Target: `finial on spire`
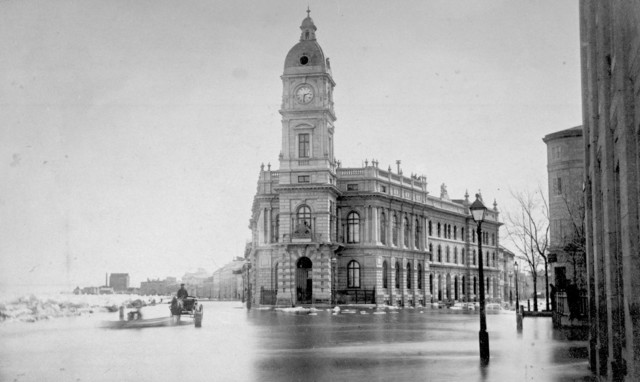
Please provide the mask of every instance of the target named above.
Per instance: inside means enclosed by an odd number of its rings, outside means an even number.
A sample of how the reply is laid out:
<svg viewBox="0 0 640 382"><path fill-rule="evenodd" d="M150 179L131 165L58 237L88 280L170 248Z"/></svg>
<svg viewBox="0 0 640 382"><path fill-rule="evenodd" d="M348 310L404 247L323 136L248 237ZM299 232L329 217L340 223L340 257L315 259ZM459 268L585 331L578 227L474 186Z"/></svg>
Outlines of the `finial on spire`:
<svg viewBox="0 0 640 382"><path fill-rule="evenodd" d="M307 14L307 17L310 17L310 9L308 4L307 11L306 10Z"/></svg>

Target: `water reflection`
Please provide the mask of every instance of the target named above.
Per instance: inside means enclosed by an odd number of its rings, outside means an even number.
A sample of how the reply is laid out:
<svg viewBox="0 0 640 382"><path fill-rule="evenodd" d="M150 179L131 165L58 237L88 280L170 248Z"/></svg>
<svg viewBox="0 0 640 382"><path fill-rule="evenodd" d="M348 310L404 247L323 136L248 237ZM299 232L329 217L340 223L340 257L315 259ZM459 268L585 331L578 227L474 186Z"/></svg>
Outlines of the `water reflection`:
<svg viewBox="0 0 640 382"><path fill-rule="evenodd" d="M100 323L106 319L117 319L117 314L61 319L30 324L8 324L0 326L0 380L110 381L116 380L161 381L180 379L216 381L381 380L495 381L500 380L538 380L542 381L589 380L584 341L570 341L552 331L550 319L525 317L523 334L517 335L514 314L489 315L487 320L491 352L490 365L480 367L478 338L479 320L476 314L452 314L444 310L403 310L396 314L375 314L373 309L362 313L333 315L325 310L312 315L262 310L247 311L237 303L204 302L205 312L202 327L185 326L128 330L101 330ZM164 316L168 311L166 305L145 311L145 317Z"/></svg>

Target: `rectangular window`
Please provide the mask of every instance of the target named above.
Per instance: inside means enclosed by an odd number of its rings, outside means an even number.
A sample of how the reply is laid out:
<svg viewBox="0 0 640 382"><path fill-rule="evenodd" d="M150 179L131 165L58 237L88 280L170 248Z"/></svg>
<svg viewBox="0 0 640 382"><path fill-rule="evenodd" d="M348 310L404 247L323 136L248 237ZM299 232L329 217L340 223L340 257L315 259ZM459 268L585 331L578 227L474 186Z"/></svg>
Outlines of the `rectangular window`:
<svg viewBox="0 0 640 382"><path fill-rule="evenodd" d="M347 184L347 191L358 191L358 184Z"/></svg>
<svg viewBox="0 0 640 382"><path fill-rule="evenodd" d="M306 134L299 134L298 137L298 141L299 157L302 158L306 158L310 157L310 137L308 133L304 133Z"/></svg>
<svg viewBox="0 0 640 382"><path fill-rule="evenodd" d="M552 185L553 189L553 193L556 195L561 195L562 193L562 179L559 177L553 179L553 183Z"/></svg>
<svg viewBox="0 0 640 382"><path fill-rule="evenodd" d="M557 184L556 193L559 195L563 194L562 193L562 180L559 176L557 179Z"/></svg>
<svg viewBox="0 0 640 382"><path fill-rule="evenodd" d="M308 175L301 175L303 176L298 176L298 183L309 183L310 181L310 176Z"/></svg>
<svg viewBox="0 0 640 382"><path fill-rule="evenodd" d="M387 192L386 187L387 186L381 185L380 188L380 192L385 193Z"/></svg>

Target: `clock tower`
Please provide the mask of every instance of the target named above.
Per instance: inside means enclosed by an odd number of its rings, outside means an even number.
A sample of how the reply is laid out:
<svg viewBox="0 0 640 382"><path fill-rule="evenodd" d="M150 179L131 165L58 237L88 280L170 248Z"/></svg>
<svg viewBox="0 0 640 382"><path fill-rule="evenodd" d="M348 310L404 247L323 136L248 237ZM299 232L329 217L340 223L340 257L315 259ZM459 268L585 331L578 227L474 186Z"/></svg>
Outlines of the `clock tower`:
<svg viewBox="0 0 640 382"><path fill-rule="evenodd" d="M280 156L280 184L335 184L335 175L333 145L335 115L333 105L333 91L335 84L332 78L329 60L324 54L316 39L316 27L309 15L302 21L300 41L290 49L285 59L284 72L282 76L283 86L282 106L280 112L282 116L282 150Z"/></svg>
<svg viewBox="0 0 640 382"><path fill-rule="evenodd" d="M307 10L308 16L302 21L300 41L291 48L286 57L282 76L283 88L282 103L280 111L282 118L282 147L280 159L278 191L280 195L280 226L284 232L291 232L291 237L301 236L302 231L307 231L309 241L316 243L327 243L335 239L336 200L339 193L336 180L336 164L333 147L334 141L334 123L336 119L333 106L333 91L335 84L332 78L330 63L316 39L316 27Z"/></svg>

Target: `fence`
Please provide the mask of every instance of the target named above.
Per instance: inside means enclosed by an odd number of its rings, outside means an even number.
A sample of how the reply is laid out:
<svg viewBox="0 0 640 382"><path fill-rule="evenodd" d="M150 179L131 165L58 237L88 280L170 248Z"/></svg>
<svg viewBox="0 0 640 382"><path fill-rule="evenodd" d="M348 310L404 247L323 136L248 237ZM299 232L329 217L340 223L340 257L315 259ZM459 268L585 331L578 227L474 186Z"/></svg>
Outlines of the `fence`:
<svg viewBox="0 0 640 382"><path fill-rule="evenodd" d="M338 304L375 304L375 289L370 290L340 290L336 291L336 299Z"/></svg>
<svg viewBox="0 0 640 382"><path fill-rule="evenodd" d="M261 287L261 291L260 304L263 305L274 305L276 304L277 296L277 290L273 289L266 289L263 287Z"/></svg>

